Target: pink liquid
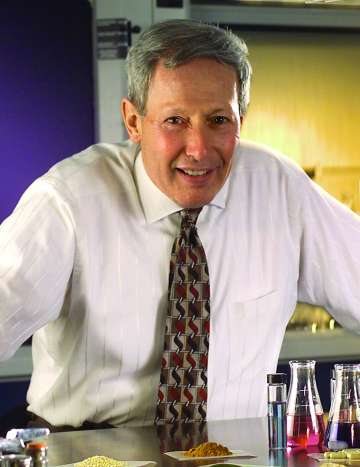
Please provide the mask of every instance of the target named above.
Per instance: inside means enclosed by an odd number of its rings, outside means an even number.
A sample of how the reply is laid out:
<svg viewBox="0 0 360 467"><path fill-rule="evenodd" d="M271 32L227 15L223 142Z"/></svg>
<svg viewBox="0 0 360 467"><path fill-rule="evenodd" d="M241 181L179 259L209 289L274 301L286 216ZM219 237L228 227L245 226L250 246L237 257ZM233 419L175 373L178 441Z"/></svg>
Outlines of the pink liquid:
<svg viewBox="0 0 360 467"><path fill-rule="evenodd" d="M322 444L324 439L324 433L325 429L322 415L316 415L314 420L308 415L287 415L287 446L292 447L301 447L305 448L309 446L316 446Z"/></svg>

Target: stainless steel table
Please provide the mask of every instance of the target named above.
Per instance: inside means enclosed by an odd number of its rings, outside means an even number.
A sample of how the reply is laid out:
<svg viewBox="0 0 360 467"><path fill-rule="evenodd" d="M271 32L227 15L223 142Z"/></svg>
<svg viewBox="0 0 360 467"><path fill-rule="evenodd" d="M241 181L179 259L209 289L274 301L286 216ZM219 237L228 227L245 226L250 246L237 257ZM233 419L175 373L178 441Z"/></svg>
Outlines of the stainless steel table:
<svg viewBox="0 0 360 467"><path fill-rule="evenodd" d="M201 460L177 461L163 454L163 452L173 450L185 450L204 441L215 441L233 449L241 449L256 454L255 458L242 459L228 458L227 461L241 464L262 465L279 465L291 467L304 466L319 466L318 462L308 457L305 450L286 451L282 459L275 459L269 456L267 441L267 422L264 418L209 422L205 424L189 424L176 427L169 425L158 427L151 426L138 428L132 427L124 427L111 429L84 431L76 431L51 434L48 439L49 451L49 465L53 466L77 462L94 455L104 455L120 460L134 460L153 461L157 462L159 467L193 467L217 462L221 462L225 460L207 461Z"/></svg>

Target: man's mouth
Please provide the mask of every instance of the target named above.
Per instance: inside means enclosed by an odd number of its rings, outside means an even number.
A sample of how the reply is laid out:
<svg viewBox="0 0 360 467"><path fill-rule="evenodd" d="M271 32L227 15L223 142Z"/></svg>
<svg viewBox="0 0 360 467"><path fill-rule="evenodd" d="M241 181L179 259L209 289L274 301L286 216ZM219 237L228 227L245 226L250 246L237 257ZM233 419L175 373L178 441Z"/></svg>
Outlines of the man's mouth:
<svg viewBox="0 0 360 467"><path fill-rule="evenodd" d="M198 176L202 176L207 174L207 173L211 171L208 169L197 170L189 169L184 169L178 168L178 170L186 174L187 175L194 176L194 177Z"/></svg>

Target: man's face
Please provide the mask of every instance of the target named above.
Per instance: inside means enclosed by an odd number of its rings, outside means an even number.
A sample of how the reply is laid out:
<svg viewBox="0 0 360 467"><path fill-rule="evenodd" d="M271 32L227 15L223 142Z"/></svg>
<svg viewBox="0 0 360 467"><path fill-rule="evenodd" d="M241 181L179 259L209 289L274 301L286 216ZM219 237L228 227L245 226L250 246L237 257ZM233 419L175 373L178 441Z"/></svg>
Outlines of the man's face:
<svg viewBox="0 0 360 467"><path fill-rule="evenodd" d="M155 68L149 89L145 116L140 116L132 104L128 101L123 102L123 113L131 139L141 145L143 161L146 172L157 187L166 195L184 208L200 207L210 202L223 185L229 174L231 168L234 148L239 138L241 122L238 103L237 77L233 68L210 59L197 59L173 69L166 69L161 61Z"/></svg>

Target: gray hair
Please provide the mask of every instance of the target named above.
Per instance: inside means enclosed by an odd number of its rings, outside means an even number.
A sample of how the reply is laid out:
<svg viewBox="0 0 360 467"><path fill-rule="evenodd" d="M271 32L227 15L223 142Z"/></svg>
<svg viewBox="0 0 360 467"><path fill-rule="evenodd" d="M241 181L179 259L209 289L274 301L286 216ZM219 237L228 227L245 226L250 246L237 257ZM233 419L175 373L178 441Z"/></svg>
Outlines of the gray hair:
<svg viewBox="0 0 360 467"><path fill-rule="evenodd" d="M197 58L209 58L233 67L237 73L239 88L239 107L241 116L245 115L250 99L250 83L252 71L248 58L248 50L245 42L229 30L192 20L168 20L153 25L139 36L137 43L130 48L127 58L128 86L128 98L135 106L140 114L145 115L148 92L152 75L159 60L164 59L164 66L171 69Z"/></svg>

